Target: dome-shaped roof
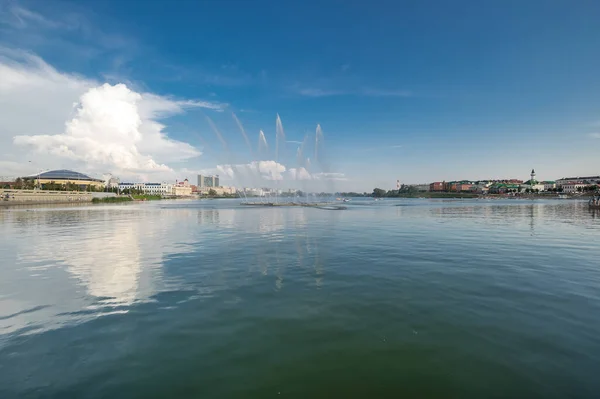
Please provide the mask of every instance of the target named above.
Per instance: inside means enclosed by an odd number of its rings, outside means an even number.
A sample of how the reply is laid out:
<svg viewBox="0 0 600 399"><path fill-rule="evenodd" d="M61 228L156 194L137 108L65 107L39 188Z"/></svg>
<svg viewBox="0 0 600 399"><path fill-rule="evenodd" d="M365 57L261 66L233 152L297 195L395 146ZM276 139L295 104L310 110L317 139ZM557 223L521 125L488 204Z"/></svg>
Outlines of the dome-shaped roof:
<svg viewBox="0 0 600 399"><path fill-rule="evenodd" d="M84 174L77 172L69 170L53 170L51 171L47 171L39 174L39 178L44 179L49 179L72 180L79 180L96 181L100 181L100 180L92 178Z"/></svg>

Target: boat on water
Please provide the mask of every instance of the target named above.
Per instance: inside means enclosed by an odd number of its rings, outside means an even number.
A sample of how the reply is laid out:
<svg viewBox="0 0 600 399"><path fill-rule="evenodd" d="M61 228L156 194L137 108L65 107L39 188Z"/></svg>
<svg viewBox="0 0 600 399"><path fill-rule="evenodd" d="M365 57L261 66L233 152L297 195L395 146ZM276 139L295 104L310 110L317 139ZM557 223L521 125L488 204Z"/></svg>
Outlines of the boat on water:
<svg viewBox="0 0 600 399"><path fill-rule="evenodd" d="M568 195L564 194L559 194L558 197L558 199L568 199L569 197Z"/></svg>

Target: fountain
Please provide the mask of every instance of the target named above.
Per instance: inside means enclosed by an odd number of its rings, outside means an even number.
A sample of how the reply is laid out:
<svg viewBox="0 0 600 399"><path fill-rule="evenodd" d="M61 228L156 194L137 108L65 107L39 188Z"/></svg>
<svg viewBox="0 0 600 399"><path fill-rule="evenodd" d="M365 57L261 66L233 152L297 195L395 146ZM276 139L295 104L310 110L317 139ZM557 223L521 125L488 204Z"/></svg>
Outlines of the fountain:
<svg viewBox="0 0 600 399"><path fill-rule="evenodd" d="M218 139L229 158L229 163L223 166L234 179L240 183L248 179L254 187L260 187L261 182L271 181L276 190L267 190L255 201L249 201L248 193L244 190L238 190L237 194L242 200L241 204L248 206L285 206L308 207L323 209L346 209L346 207L337 205L332 201L310 195L305 186L323 184L323 174L314 175L312 170L311 158L307 157L308 147L312 144L309 134L305 134L304 139L297 149L295 155L296 167L293 179L298 183L302 180L304 195L293 195L287 200L282 200L278 190L284 178L282 174L288 170L280 163L280 159L286 157L285 145L286 141L286 135L280 115L276 114L275 127L275 147L274 152L271 156L266 136L263 130L259 130L258 139L258 144L255 152L242 122L233 111L231 115L245 142L253 161L247 164L231 162L234 158L222 133L212 119L206 115L206 120ZM321 172L329 172L323 168L323 147L324 135L319 123L316 129L314 141L314 158L317 162L313 165ZM274 161L260 161L260 159L271 159L274 155Z"/></svg>
<svg viewBox="0 0 600 399"><path fill-rule="evenodd" d="M268 154L268 146L264 132L261 130L259 131L259 135L258 148L259 156L263 154L265 155Z"/></svg>
<svg viewBox="0 0 600 399"><path fill-rule="evenodd" d="M243 137L248 147L251 154L253 154L253 150L250 141L242 124L234 112L232 112L232 116L238 126ZM264 138L264 133L263 136Z"/></svg>

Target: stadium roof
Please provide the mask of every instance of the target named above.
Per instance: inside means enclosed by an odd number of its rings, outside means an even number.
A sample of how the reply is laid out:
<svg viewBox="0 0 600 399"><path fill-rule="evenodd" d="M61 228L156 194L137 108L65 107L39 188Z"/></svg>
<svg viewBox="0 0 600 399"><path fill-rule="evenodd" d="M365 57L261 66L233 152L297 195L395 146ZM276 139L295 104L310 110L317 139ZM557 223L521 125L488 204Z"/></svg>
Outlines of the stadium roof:
<svg viewBox="0 0 600 399"><path fill-rule="evenodd" d="M54 170L50 171L47 171L39 174L39 179L60 180L69 180L74 181L79 180L102 182L103 180L93 178L84 174L77 172L69 170ZM29 176L31 178L37 178L38 176L37 174Z"/></svg>

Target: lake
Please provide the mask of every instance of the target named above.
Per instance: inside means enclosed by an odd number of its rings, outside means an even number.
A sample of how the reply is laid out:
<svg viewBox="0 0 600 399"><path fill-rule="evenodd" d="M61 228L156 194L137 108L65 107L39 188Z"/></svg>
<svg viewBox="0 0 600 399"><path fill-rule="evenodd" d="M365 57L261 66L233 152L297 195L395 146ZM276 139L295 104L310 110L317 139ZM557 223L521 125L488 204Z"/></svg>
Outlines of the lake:
<svg viewBox="0 0 600 399"><path fill-rule="evenodd" d="M58 206L0 209L0 398L378 398L382 397L527 398L595 398L600 393L600 212L588 209L585 202L565 200L428 200L410 199L374 201L354 199L342 210L282 207L243 207L236 200L164 201L118 205Z"/></svg>

